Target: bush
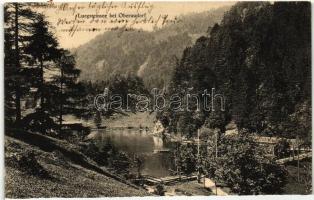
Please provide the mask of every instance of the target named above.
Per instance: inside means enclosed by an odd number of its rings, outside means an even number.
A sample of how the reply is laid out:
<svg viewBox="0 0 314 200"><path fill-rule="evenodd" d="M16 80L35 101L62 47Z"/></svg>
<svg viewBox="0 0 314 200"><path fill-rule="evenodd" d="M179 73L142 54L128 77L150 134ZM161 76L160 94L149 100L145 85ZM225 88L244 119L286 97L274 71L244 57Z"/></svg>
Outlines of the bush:
<svg viewBox="0 0 314 200"><path fill-rule="evenodd" d="M93 141L85 146L82 146L82 150L81 151L87 156L97 163L98 165L105 166L111 168L118 174L122 176L127 177L129 174L129 170L131 163L129 157L123 152L118 151L118 150L111 145L110 142L101 147L97 146Z"/></svg>
<svg viewBox="0 0 314 200"><path fill-rule="evenodd" d="M182 172L187 175L189 175L196 171L197 159L197 155L196 157L197 151L197 150L195 146L189 144L187 145L182 145L176 149L175 154L177 156L175 156L177 168L180 168L181 172Z"/></svg>
<svg viewBox="0 0 314 200"><path fill-rule="evenodd" d="M262 149L257 146L246 134L230 138L221 138L218 145L218 156L216 159L214 149L211 150L207 160L206 168L210 176L214 178L217 182L221 182L230 187L232 192L243 195L256 194L272 194L281 193L286 181L287 173L285 169L264 156L265 155Z"/></svg>
<svg viewBox="0 0 314 200"><path fill-rule="evenodd" d="M160 196L164 196L165 195L165 191L164 186L162 183L159 183L156 187L155 193Z"/></svg>
<svg viewBox="0 0 314 200"><path fill-rule="evenodd" d="M39 110L35 112L30 114L29 114L22 119L22 125L23 129L28 131L42 133L40 134L56 135L56 130L58 130L58 126L57 125L47 112L41 111Z"/></svg>
<svg viewBox="0 0 314 200"><path fill-rule="evenodd" d="M26 154L20 155L15 155L10 157L6 160L7 164L18 169L23 172L30 175L48 179L52 178L47 170L43 168L43 167L37 160L34 153L31 152Z"/></svg>
<svg viewBox="0 0 314 200"><path fill-rule="evenodd" d="M278 158L282 158L287 157L291 154L289 153L290 149L290 144L287 142L288 141L283 139L281 140L276 144L274 148L275 154L275 156Z"/></svg>

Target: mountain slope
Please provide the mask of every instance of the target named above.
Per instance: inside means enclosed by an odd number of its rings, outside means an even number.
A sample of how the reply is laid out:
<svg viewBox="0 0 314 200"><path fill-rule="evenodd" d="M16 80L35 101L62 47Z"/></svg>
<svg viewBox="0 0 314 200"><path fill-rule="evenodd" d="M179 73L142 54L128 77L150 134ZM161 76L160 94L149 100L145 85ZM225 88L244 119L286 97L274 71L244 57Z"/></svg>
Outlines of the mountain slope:
<svg viewBox="0 0 314 200"><path fill-rule="evenodd" d="M91 41L81 46L74 50L77 56L77 67L82 70L81 79L95 81L99 80L104 81L108 80L109 78L118 74L133 74L142 77L145 84L148 88L156 87L161 88L168 84L174 67L175 67L177 59L180 59L182 53L185 48L192 45L199 36L206 35L209 28L220 21L224 13L229 7L224 7L218 9L206 12L189 14L181 17L182 23L166 26L160 29L150 32L146 31L116 32L107 32L98 36Z"/></svg>
<svg viewBox="0 0 314 200"><path fill-rule="evenodd" d="M95 162L88 158L80 152L78 146L46 136L34 133L23 133L19 135L5 136L5 163L6 167L5 188L7 198L27 198L50 197L85 197L130 196L148 196L146 191L137 187L99 167Z"/></svg>
<svg viewBox="0 0 314 200"><path fill-rule="evenodd" d="M186 88L193 88L193 93L201 96L204 90L215 88L218 93L223 95L225 101L223 113L216 109L207 120L208 125L224 130L224 127L232 118L239 129L245 128L253 132L268 135L278 135L284 137L293 138L297 135L309 142L311 141L311 51L311 11L309 2L276 2L272 4L268 2L241 2L232 7L227 13L220 24L213 27L210 33L210 37L200 37L193 47L186 49L171 81L170 94L181 92ZM189 124L193 124L191 120L201 124L205 121L205 117L201 118L199 113L186 112L182 116L174 115L176 119L171 122L176 125L176 120L187 121L187 128L189 128ZM208 116L207 112L202 116Z"/></svg>

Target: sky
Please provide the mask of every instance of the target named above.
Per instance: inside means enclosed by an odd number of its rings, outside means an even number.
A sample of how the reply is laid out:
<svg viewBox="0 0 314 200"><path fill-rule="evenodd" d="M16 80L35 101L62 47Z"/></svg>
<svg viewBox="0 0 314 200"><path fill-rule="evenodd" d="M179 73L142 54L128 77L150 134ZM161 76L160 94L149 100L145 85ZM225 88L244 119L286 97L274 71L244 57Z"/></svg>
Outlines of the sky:
<svg viewBox="0 0 314 200"><path fill-rule="evenodd" d="M137 2L107 2L103 4L102 2L92 3L87 2L81 3L58 3L32 8L47 15L47 19L54 28L52 29L59 41L61 47L66 48L75 48L89 41L99 35L115 27L138 28L149 31L153 30L154 26L161 28L163 16L167 15L168 24L175 23L181 23L174 17L191 13L197 13L206 11L224 6L229 6L234 4L234 2L221 1L217 2L212 1L208 2L142 2L135 4ZM93 15L101 16L97 22L91 19ZM123 16L123 14L130 15L139 14L137 18L133 16ZM147 23L139 23L134 25L134 22L142 22L144 21ZM109 20L120 20L120 24L116 21L113 22ZM149 19L154 21L146 21ZM128 23L124 21L128 19Z"/></svg>

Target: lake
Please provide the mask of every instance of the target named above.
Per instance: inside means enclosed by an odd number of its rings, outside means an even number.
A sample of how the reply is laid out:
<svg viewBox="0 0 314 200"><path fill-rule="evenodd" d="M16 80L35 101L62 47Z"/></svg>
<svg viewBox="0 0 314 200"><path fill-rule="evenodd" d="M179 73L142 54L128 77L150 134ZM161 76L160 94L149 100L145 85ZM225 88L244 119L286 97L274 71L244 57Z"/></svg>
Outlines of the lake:
<svg viewBox="0 0 314 200"><path fill-rule="evenodd" d="M170 169L174 169L173 149L175 145L171 143L163 141L162 138L155 136L151 134L145 130L141 130L137 128L130 129L126 128L110 128L112 129L96 130L93 131L94 137L93 137L96 141L97 145L104 145L109 142L117 149L126 153L130 156L138 156L145 161L144 162L143 168L141 171L142 175L150 175L156 177L162 177L170 175ZM171 150L168 152L158 152L161 150ZM130 169L134 171L136 169Z"/></svg>

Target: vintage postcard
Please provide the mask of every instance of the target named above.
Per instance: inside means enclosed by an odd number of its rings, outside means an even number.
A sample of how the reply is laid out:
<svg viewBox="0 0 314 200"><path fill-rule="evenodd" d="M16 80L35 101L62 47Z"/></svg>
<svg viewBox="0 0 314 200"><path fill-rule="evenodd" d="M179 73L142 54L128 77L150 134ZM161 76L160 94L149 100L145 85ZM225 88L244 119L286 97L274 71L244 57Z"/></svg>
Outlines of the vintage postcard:
<svg viewBox="0 0 314 200"><path fill-rule="evenodd" d="M4 6L4 49L5 197L10 198L170 196L201 196L299 194L312 194L312 176L311 21L311 2L280 2L274 1L252 2L231 1L175 2L117 2L113 1L69 2L44 1L40 2L6 2Z"/></svg>

